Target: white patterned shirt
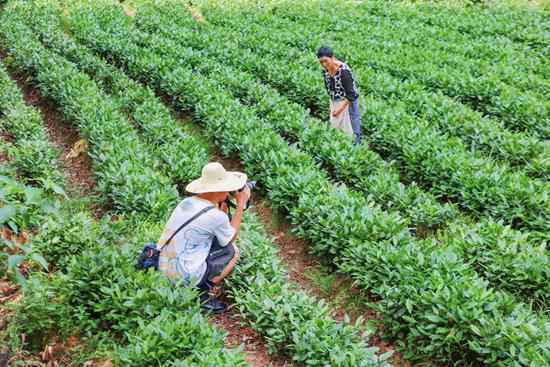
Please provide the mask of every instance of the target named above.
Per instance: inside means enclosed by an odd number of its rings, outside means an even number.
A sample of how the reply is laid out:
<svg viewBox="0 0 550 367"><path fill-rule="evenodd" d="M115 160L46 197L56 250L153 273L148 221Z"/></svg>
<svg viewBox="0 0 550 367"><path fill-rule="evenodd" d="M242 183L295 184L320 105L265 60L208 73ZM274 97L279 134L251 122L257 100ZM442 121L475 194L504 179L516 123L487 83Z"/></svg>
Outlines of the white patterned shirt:
<svg viewBox="0 0 550 367"><path fill-rule="evenodd" d="M235 233L235 229L231 226L227 214L217 208L214 208L204 213L186 226L163 248L159 257L159 270L165 274L173 283L181 282L185 285L196 286L205 274L207 266L206 261L214 236L218 239L220 245L225 246L229 244ZM196 197L190 197L181 201L171 215L158 243L159 249L179 227L189 219L203 209L209 206L213 206L212 202Z"/></svg>

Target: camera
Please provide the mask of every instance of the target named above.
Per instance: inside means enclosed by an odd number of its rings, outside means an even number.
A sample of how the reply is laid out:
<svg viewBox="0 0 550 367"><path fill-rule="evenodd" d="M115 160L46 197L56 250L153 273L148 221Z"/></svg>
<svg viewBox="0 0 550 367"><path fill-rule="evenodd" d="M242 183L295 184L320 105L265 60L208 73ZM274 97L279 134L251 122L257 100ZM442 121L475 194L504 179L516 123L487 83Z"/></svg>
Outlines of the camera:
<svg viewBox="0 0 550 367"><path fill-rule="evenodd" d="M257 181L247 181L245 185L236 192L241 192L246 188L248 187L251 191L255 189L257 185ZM230 199L226 199L226 204L230 207L235 208L236 206ZM249 199L246 204L244 208L245 210L249 208L251 203L251 199ZM235 193L235 192L231 192L230 194L231 198Z"/></svg>
<svg viewBox="0 0 550 367"><path fill-rule="evenodd" d="M245 185L240 189L238 190L239 192L243 191L247 186L251 191L255 189L257 185L257 182L255 181L247 181Z"/></svg>

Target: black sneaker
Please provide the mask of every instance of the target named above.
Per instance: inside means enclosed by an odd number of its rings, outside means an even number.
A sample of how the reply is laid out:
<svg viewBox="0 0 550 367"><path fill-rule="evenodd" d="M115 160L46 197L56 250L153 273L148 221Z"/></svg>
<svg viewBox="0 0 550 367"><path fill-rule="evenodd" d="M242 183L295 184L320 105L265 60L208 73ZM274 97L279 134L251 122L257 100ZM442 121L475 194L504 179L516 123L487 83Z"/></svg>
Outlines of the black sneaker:
<svg viewBox="0 0 550 367"><path fill-rule="evenodd" d="M215 314L219 314L224 313L227 309L227 305L223 302L216 298L209 298L204 302L202 303L201 307L204 311L209 312ZM201 296L201 300L202 302L202 298Z"/></svg>

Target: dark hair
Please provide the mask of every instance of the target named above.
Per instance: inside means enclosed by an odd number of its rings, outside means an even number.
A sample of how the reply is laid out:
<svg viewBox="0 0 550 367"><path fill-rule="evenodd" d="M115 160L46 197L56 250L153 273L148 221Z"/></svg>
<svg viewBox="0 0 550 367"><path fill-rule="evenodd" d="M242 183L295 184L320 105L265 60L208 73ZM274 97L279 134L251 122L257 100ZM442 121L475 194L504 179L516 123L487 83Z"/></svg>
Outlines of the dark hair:
<svg viewBox="0 0 550 367"><path fill-rule="evenodd" d="M318 49L317 54L317 58L326 57L332 57L334 56L333 51L331 48L327 47L322 47Z"/></svg>

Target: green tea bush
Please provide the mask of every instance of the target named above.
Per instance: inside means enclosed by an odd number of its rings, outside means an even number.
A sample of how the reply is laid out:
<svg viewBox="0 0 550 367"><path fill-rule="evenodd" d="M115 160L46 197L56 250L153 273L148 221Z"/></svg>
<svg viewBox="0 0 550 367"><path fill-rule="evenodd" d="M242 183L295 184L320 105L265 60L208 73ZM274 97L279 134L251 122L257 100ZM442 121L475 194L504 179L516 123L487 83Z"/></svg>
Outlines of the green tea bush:
<svg viewBox="0 0 550 367"><path fill-rule="evenodd" d="M196 322L196 310L191 308L185 302L173 295L173 286L159 287L159 282L168 283L164 279L152 276L148 273L140 273L136 275L125 274L126 270L116 271L112 269L129 269L133 257L128 257L126 251L135 256L140 246L132 246L121 253L114 254L109 251L94 248L76 256L72 256L67 266L67 273L59 276L64 279L61 292L72 307L83 311L86 316L86 330L100 330L105 327L119 334L123 333L131 340L128 346L120 349L121 358L125 361L136 360L132 353L146 349L151 351L143 363L151 363L151 358L171 361L176 364L175 358L183 353L183 348L177 356L172 353L173 347L170 341L155 343L156 347L150 347L150 339L155 340L152 335L157 332L156 327L145 326L143 319L153 320L163 309L169 308L190 312ZM326 307L318 304L316 300L303 294L294 298L289 287L285 287L285 297L281 297L278 303L284 303L284 308L301 315L296 322L287 325L280 332L284 338L271 345L275 348L283 348L293 352L295 359L302 361L311 359L310 353L305 350L306 346L321 353L314 360L327 365L355 365L368 366L384 364L374 356L375 349L369 349L359 334L359 328L337 323L331 318ZM160 229L143 218L138 218L131 224L144 230L148 227L148 237L131 233L132 243L136 244L159 235ZM241 294L252 301L262 301L258 297L264 294L242 282L240 288ZM303 331L311 328L307 325L317 325L316 333L324 342L313 342L310 334ZM213 358L213 362L226 358L215 353L201 353L201 358ZM270 257L262 258L260 253L251 257L257 261L273 261L274 254L271 248ZM333 345L334 353L339 355L336 359L326 349L326 345ZM281 327L271 321L270 331ZM264 248L270 245L264 235L262 244ZM184 324L179 324L173 332L180 332ZM267 329L258 327L259 331L269 336ZM249 234L253 241L257 237L252 230ZM251 304L243 303L244 309L251 309ZM193 357L180 363L192 363ZM150 290L155 284L157 288L157 293ZM195 295L191 293L191 299L196 302ZM152 338L145 339L140 336L145 335ZM71 241L70 237L61 241ZM173 329L167 329L162 332L168 332ZM284 270L278 268L279 274ZM279 281L283 279L280 274Z"/></svg>
<svg viewBox="0 0 550 367"><path fill-rule="evenodd" d="M59 291L60 284L60 278L54 275L52 279L45 273L36 272L30 276L23 291L23 296L20 301L11 307L14 311L9 323L10 339L15 347L23 347L27 350L36 352L42 351L45 344L53 337L63 338L81 332L82 325L89 325L88 315L81 309L73 308L67 304ZM25 344L23 345L20 337L23 332L26 336Z"/></svg>
<svg viewBox="0 0 550 367"><path fill-rule="evenodd" d="M278 10L278 17L260 16L261 10L252 7L251 11L239 10L230 14L216 6L204 9L211 21L207 23L196 22L180 5L172 3L163 4L141 1L142 5L136 15L136 23L141 29L173 39L184 46L200 50L203 57L238 67L245 65L245 69L252 71L266 83L275 85L291 99L321 113L325 118L328 102L319 73L312 58L320 44L324 44L324 33L329 32L338 46L338 54L353 65L362 93L372 94L384 99L404 101L401 106L407 113L428 121L444 132L460 138L472 149L508 163L522 167L533 177L548 177L550 150L541 140L522 133L513 133L505 129L502 122L485 118L479 113L442 94L428 91L417 80L405 80L369 66L371 62L385 59L384 53L373 51L373 47L349 45L350 39L345 32L333 32L334 27L341 27L342 17L335 23L330 11L317 12L311 7L305 6L304 12L316 14L299 23L292 16L285 20L285 13ZM346 17L367 17L366 23L356 19L352 20L363 24L358 30L367 34L362 37L353 33L358 42L380 31L380 17L367 14L347 14L351 8L343 6ZM287 11L294 16L298 6L292 5ZM395 37L395 32L382 32L383 37ZM222 51L230 42L239 42L228 50ZM407 35L418 31L417 26L407 30ZM533 88L532 78L526 79L529 83L529 89ZM514 55L510 60L517 61L519 55ZM285 62L270 62L273 58ZM247 45L251 49L243 49L242 44ZM369 8L373 4L369 2L365 7ZM523 80L514 75L514 80ZM425 39L424 34L417 39ZM265 27L267 21L271 26Z"/></svg>
<svg viewBox="0 0 550 367"><path fill-rule="evenodd" d="M147 367L152 365L159 366L189 367L210 366L246 366L243 356L235 349L229 350L224 348L224 342L222 333L213 333L205 327L195 313L184 310L176 313L164 310L156 317L147 321L141 320L139 327L128 336L128 345L118 351L122 364Z"/></svg>
<svg viewBox="0 0 550 367"><path fill-rule="evenodd" d="M89 74L95 82L119 104L125 112L131 115L133 122L137 123L147 144L153 148L155 155L160 157L168 174L173 177L179 182L187 182L200 175L201 168L207 163L207 149L203 143L194 136L186 132L180 122L176 121L167 107L160 102L151 89L129 78L118 69L110 65L84 47L78 44L63 34L59 19L51 8L35 6L32 11L39 11L41 16L35 18L36 22L29 24L38 35L42 42L51 49L65 56L81 70Z"/></svg>
<svg viewBox="0 0 550 367"><path fill-rule="evenodd" d="M138 272L134 269L135 255L139 243L154 230L158 232L158 225L154 226L144 217L121 220L113 225L99 224L96 233L110 243L96 242L92 247L70 258L65 269L59 269L52 277L33 273L20 304L16 305L15 321L12 325L12 334L17 335L23 331L28 331L30 336L28 348L40 348L53 335L61 337L75 334L88 338L107 331L110 337L129 342L128 347L120 347L120 362L134 360L123 352L126 348L143 351L142 360L146 364L171 365L192 354L216 355L220 366L243 365L242 355L236 350L221 354L217 353L223 347L223 337L206 320L201 313L195 291L189 288L175 287L158 272ZM150 348L150 339L139 337L143 330L156 329L159 320L166 320L167 316L176 319L167 329L174 328L174 339L166 338L154 348ZM121 241L126 234L133 237L125 246L117 246L116 241ZM188 346L179 343L182 335L187 335ZM133 226L137 221L142 223L138 226ZM183 318L190 321L181 324ZM200 338L195 332L200 329ZM179 352L173 353L177 345ZM159 337L167 336L161 332Z"/></svg>
<svg viewBox="0 0 550 367"><path fill-rule="evenodd" d="M506 165L471 151L488 141L495 145L487 149L492 153L509 146L509 153L502 158L507 161L517 159L521 151L533 151L535 155L519 160L524 162L532 159L529 170L539 176L540 169L548 165L550 153L546 145L535 139L528 143L536 148L523 148L528 137L505 138L508 133L483 135L483 141L475 141L469 149L458 137L450 137L435 128L432 121L420 119L406 111L406 104L398 98L383 99L372 95L362 96L363 114L363 127L371 147L385 157L395 160L402 167L404 179L415 182L438 197L455 202L464 209L478 217L487 216L500 220L515 227L533 231L540 238L546 238L549 212L547 196L549 189L546 181L531 178L522 172L515 172ZM261 77L264 82L275 86L293 100L302 104L309 98L322 93L322 80L318 72L303 68L311 61L309 56L301 56L302 60L291 58L283 63L273 63L269 57L256 55L236 45L228 48L227 44L233 39L243 42L243 37L235 35L226 39L223 32L208 33L209 26L196 23L177 5L167 6L145 2L145 6L139 8L137 19L139 27L171 37L176 34L180 46L170 46L171 50L188 44L201 48L212 43L201 56L211 55L224 63L232 62L239 66L243 65ZM263 54L273 50L285 50L289 48L282 42L265 42L254 31L254 36L247 39L251 48L262 47ZM469 128L472 135L477 136L487 127L486 121L477 121ZM436 119L450 123L454 120L460 130L464 120L451 116L441 116ZM168 41L158 37L147 46L155 50L163 49L161 45ZM134 31L131 35L140 41L148 37ZM324 98L317 107L324 112L328 104ZM361 83L370 86L382 84L376 81L366 80ZM234 50L234 55L221 54L222 49ZM263 34L274 34L267 27L263 27ZM455 136L464 137L464 131L457 131ZM167 51L171 55L176 51ZM420 105L417 100L413 105Z"/></svg>
<svg viewBox="0 0 550 367"><path fill-rule="evenodd" d="M548 298L550 294L550 272L548 250L545 243L537 244L530 244L526 235L507 227L503 227L496 223L488 221L482 221L473 225L465 225L457 223L452 224L442 236L442 241L456 250L463 258L479 267L489 282L494 284L499 282L499 287L517 295L519 299L530 300L535 308L548 309Z"/></svg>
<svg viewBox="0 0 550 367"><path fill-rule="evenodd" d="M109 245L99 234L98 227L90 215L82 211L71 212L66 209L64 213L56 217L50 217L45 220L38 230L37 234L33 239L35 246L55 268L63 270L72 255L76 255L101 243L104 245Z"/></svg>
<svg viewBox="0 0 550 367"><path fill-rule="evenodd" d="M28 232L36 229L45 218L56 215L59 209L59 203L51 198L42 189L25 185L9 177L0 176L0 226L6 226L13 231L17 233L24 231Z"/></svg>
<svg viewBox="0 0 550 367"><path fill-rule="evenodd" d="M367 204L362 196L352 194L345 188L334 188L307 155L288 145L229 95L222 86L184 68L170 68L156 55L129 42L133 29L118 7L91 10L82 8L71 17L74 35L99 51L114 57L133 75L149 79L171 95L179 97L179 102L188 107L193 106L194 112L214 135L226 153L238 151L244 164L260 177L269 189L272 200L279 206L289 209L294 223L303 236L310 239L323 253L336 254L335 261L339 268L350 272L363 286L372 290L388 302L381 309L395 337L408 330L410 350L437 361L446 362L450 361L470 363L506 363L520 359L524 364L545 362L547 358L545 320L539 318L507 294L492 290L461 258L446 248L439 250L436 243L411 240L399 216L386 214L378 208ZM454 318L441 318L425 317L427 309L437 304L444 310L453 310ZM508 337L522 346L518 350L511 350L493 325L506 324ZM436 329L443 333L446 326L449 330L456 328L456 338L447 338L435 333L433 338L424 337L426 330ZM528 336L512 320L519 318L528 322L533 331ZM397 313L396 309L410 309L414 317ZM447 286L450 278L457 283L451 287ZM358 254L354 252L360 243L362 251ZM368 250L374 255L363 259ZM452 305L461 305L456 311ZM457 351L449 356L449 350Z"/></svg>
<svg viewBox="0 0 550 367"><path fill-rule="evenodd" d="M300 148L304 150L312 150L316 152L324 148L331 157L337 156L335 152L339 151L329 140L343 146L343 151L350 147L350 142L346 143L336 140L337 134L331 139L326 129L318 124L311 124L309 128L304 128L303 124L292 121L304 121L304 116L299 114L291 108L285 109L286 102L275 94L270 94L269 89L259 83L252 81L243 73L236 71L228 71L221 65L204 60L200 53L190 50L181 49L174 41L152 36L148 37L144 34L132 32L136 39L147 45L149 50L165 55L166 60L168 55L173 55L170 60L174 60L174 67L176 61L189 60L188 64L196 65L202 71L213 70L214 76L208 76L209 80L214 80L224 85L228 85L230 91L245 89L251 89L250 94L257 95L265 94L267 97L259 103L270 106L272 120L261 120L269 125L271 121L275 121L283 127L278 129L283 135L290 134L300 136ZM518 294L522 297L526 295L524 291L531 295L527 299L538 298L545 288L544 283L548 278L547 274L538 272L533 268L532 262L527 255L514 260L516 267L523 266L524 269L531 269L527 277L520 271L515 275L512 267L508 269L509 273L497 270L497 267L488 267L483 265L483 261L477 262L475 257L466 257L467 261L471 261L481 274L485 275L496 286ZM505 235L510 230L499 223L484 219L484 224L487 228L480 237L479 241L469 237L460 241L462 247L475 247L477 252L482 252L488 249L496 242L500 242L503 247L518 248L518 251L532 254L535 246L528 245L517 247L517 243ZM356 172L355 178L361 177L363 182L372 180L377 182L366 187L371 189L377 187L382 190L374 192L382 197L376 196L376 202L387 207L391 205L399 190L386 184L385 178L391 175L382 165L378 171L388 174L380 177L365 175L361 176ZM377 166L377 161L370 165L368 159L357 154L358 150L352 148L348 155L355 158L350 159L343 153L339 162L353 162L351 163L342 163L339 167L346 173L346 166L355 167L353 161L357 166L366 167ZM419 208L417 205L424 203L421 196L411 203L414 196L404 201L397 207L401 208L406 207L407 212L413 216L417 215L421 217L432 214L429 206ZM481 233L474 227L459 221L454 225L462 231L474 231ZM165 30L164 35L180 35L174 27L167 28L159 22L158 26L160 30ZM296 192L304 189L304 187L290 186L286 192ZM288 182L274 183L272 187L287 188ZM544 264L547 260L543 250L540 264ZM508 261L512 258L503 254L501 261ZM266 116L266 109L258 108L262 111L256 114ZM287 204L286 200L275 201L282 206ZM259 154L265 147L251 147L251 149L258 149ZM161 12L151 13L146 11L145 15L153 16ZM280 148L276 145L270 148L276 151ZM301 178L293 180L293 184L299 183ZM250 88L241 88L239 84L244 84ZM297 158L296 162L302 161L307 158ZM265 170L273 169L266 164ZM409 192L413 192L414 186L409 188ZM433 212L442 213L433 208ZM373 191L365 190L373 195ZM326 139L318 138L325 135ZM181 31L181 37L186 35ZM243 121L249 117L242 117ZM452 243L451 239L445 243ZM399 181L394 176L393 180ZM164 61L171 65L170 61ZM279 195L272 192L271 195ZM210 111L211 116L215 113ZM460 242L456 241L453 246ZM254 107L253 111L259 109ZM439 214L434 213L437 218ZM388 197L383 197L385 193ZM542 304L542 308L547 307ZM536 241L531 239L532 243Z"/></svg>
<svg viewBox="0 0 550 367"><path fill-rule="evenodd" d="M13 160L8 163L15 166L21 180L36 186L43 186L44 182L57 183L63 181L63 177L58 168L57 159L59 152L48 139L47 133L43 125L40 113L35 109L26 105L21 92L15 81L11 79L6 68L0 62L0 130L12 134L15 139L9 153Z"/></svg>
<svg viewBox="0 0 550 367"><path fill-rule="evenodd" d="M363 78L364 74L372 74L373 70L384 79L390 78L396 81L407 79L419 85L418 92L428 98L434 92L447 94L469 106L495 118L487 122L502 131L501 122L512 129L523 130L540 135L543 139L548 136L550 125L547 117L549 105L546 100L550 85L540 72L548 68L540 54L527 45L518 45L503 37L495 37L491 39L473 39L458 32L452 32L411 20L408 14L397 15L397 6L381 6L375 2L365 2L361 4L322 4L318 6L288 6L275 17L257 15L263 11L252 8L248 11L236 10L230 14L221 7L206 5L203 10L210 23L216 24L216 31L231 41L235 33L240 35L239 42L267 59L272 57L286 62L278 64L288 66L289 72L298 75L293 69L299 68L303 87L304 81L304 65L313 65L312 57L319 45L328 43L338 45L338 56L355 66L360 83L369 90L377 87L375 82ZM346 24L356 29L351 36L345 32L334 31ZM401 95L416 94L409 83L401 88ZM477 121L464 118L468 123L472 122L485 132L490 131ZM309 15L298 20L293 16L296 11ZM531 145L537 141L523 133L523 144L531 139ZM432 120L444 129L453 120L444 120L444 124ZM341 13L336 22L330 14L334 11ZM422 109L420 104L412 104L410 110ZM166 8L171 12L178 8L173 5ZM472 138L476 132L470 129L469 134ZM546 23L539 18L540 25ZM449 33L454 36L448 41ZM539 140L538 146L544 148ZM510 14L518 13L509 10Z"/></svg>
<svg viewBox="0 0 550 367"><path fill-rule="evenodd" d="M322 121L309 117L307 111L298 105L290 102L276 91L255 80L251 75L206 59L203 52L183 48L176 41L180 35L185 36L186 31L161 23L156 29L166 36L170 35L174 40L152 35L139 35L143 43L147 42L148 48L159 53L185 62L198 72L222 83L260 116L264 116L264 122L284 136L288 136L297 141L301 149L309 153L326 166L338 178L343 180L359 190L363 191L390 209L394 208L404 212L412 219L414 227L436 227L444 224L447 219L457 216L456 209L451 205L443 205L438 203L435 197L422 191L413 183L407 186L400 183L400 174L392 165L385 162L365 145L356 148L348 137L336 130L330 129ZM210 48L218 48L217 43Z"/></svg>
<svg viewBox="0 0 550 367"><path fill-rule="evenodd" d="M437 242L413 240L406 229L406 223L396 214L389 214L368 203L363 196L331 185L311 157L289 145L268 128L263 127L260 120L232 97L222 85L182 68L172 68L161 58L145 49L132 45L130 32L125 28L129 21L116 6L113 12L91 14L84 8L72 13L72 30L75 36L118 61L134 76L150 81L178 99L185 106L194 106L194 113L201 118L227 153L239 151L245 165L264 182L275 204L289 210L297 230L312 241L319 252L333 255L336 266L352 274L360 283L382 297L381 310L394 336L404 333L409 339L408 347L436 361L461 363L506 363L518 360L523 364L546 362L545 320L537 317L514 299L503 293L491 290L483 280L449 248L439 249ZM298 342L318 339L301 332L311 326L306 319L305 329L296 328L295 349L299 358L311 358ZM92 292L83 289L74 296L95 301L100 299ZM99 315L107 314L107 304L99 311L92 306L83 308L88 312ZM273 341L284 340L285 330L267 331L274 336ZM515 319L529 325L530 335L525 335ZM434 305L452 317L440 317L433 309ZM501 336L496 325L505 325L506 337ZM337 324L326 328L339 336ZM99 264L112 263L112 258L107 255ZM518 349L509 349L508 342L512 338ZM119 311L115 311L110 320L118 320ZM81 267L75 267L75 274L85 273ZM328 343L319 343L319 350L325 350ZM92 289L96 289L99 281L92 279ZM433 329L438 332L427 336L425 331ZM261 315L257 308L249 307L254 314ZM264 308L269 311L273 304L266 302ZM154 336L158 332L149 330L145 334ZM453 331L454 338L449 338L449 330ZM85 286L77 282L76 287Z"/></svg>
<svg viewBox="0 0 550 367"><path fill-rule="evenodd" d="M67 119L74 120L91 144L90 154L97 179L97 190L107 195L112 201L115 208L130 211L148 210L157 213L155 209L160 208L163 213L175 204L177 192L165 176L159 172L160 163L152 157L150 150L141 143L127 118L118 110L117 105L103 94L99 89L86 75L80 74L72 64L44 49L42 53L36 52L40 44L35 40L35 48L22 44L24 37L15 38L4 32L5 39L9 39L8 49L17 49L15 63L36 72L36 78L43 94L58 100ZM21 23L12 21L13 28L8 33L32 35L30 30Z"/></svg>
<svg viewBox="0 0 550 367"><path fill-rule="evenodd" d="M238 266L230 277L228 290L234 302L256 330L264 336L269 350L275 351L283 344L292 355L293 360L307 366L327 365L334 366L362 366L385 365L384 361L391 353L378 357L374 354L378 348L369 348L366 342L366 335L362 337L358 334L362 327L360 319L355 326L337 322L332 318L330 308L323 302L319 302L302 291L298 291L287 279L286 270L281 264L276 255L275 250L265 231L254 216L247 213L239 241L241 255Z"/></svg>

